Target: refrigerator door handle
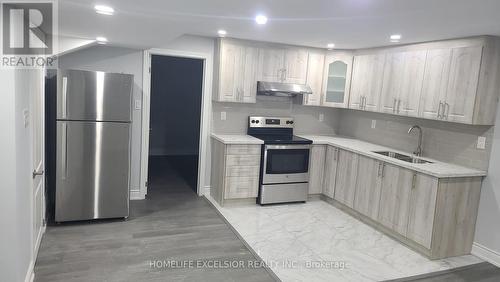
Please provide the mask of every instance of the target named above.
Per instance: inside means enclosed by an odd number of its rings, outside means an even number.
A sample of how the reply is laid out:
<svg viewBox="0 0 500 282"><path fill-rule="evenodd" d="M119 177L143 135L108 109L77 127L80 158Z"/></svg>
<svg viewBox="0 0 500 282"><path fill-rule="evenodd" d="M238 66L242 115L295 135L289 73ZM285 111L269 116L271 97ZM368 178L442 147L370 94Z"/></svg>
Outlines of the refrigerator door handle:
<svg viewBox="0 0 500 282"><path fill-rule="evenodd" d="M62 179L66 179L67 175L67 123L65 122L63 122L62 131L61 137L62 135L61 146L61 159Z"/></svg>
<svg viewBox="0 0 500 282"><path fill-rule="evenodd" d="M67 118L67 77L63 77L62 80L62 116L63 118Z"/></svg>

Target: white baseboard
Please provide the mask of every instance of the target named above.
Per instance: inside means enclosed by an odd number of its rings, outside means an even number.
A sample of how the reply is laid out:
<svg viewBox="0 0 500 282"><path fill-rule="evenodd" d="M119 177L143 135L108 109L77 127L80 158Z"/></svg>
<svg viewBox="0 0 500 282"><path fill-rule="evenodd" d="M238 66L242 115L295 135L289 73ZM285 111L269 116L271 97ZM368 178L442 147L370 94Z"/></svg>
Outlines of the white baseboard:
<svg viewBox="0 0 500 282"><path fill-rule="evenodd" d="M478 243L474 242L472 247L471 254L472 254L480 258L493 264L498 267L500 267L500 254L496 251L490 249Z"/></svg>
<svg viewBox="0 0 500 282"><path fill-rule="evenodd" d="M210 195L210 190L211 186L209 185L205 186L204 186L202 190L201 196L206 195Z"/></svg>
<svg viewBox="0 0 500 282"><path fill-rule="evenodd" d="M130 200L144 200L145 198L145 194L140 190L130 190Z"/></svg>
<svg viewBox="0 0 500 282"><path fill-rule="evenodd" d="M34 261L31 261L26 274L24 282L33 282L34 280Z"/></svg>

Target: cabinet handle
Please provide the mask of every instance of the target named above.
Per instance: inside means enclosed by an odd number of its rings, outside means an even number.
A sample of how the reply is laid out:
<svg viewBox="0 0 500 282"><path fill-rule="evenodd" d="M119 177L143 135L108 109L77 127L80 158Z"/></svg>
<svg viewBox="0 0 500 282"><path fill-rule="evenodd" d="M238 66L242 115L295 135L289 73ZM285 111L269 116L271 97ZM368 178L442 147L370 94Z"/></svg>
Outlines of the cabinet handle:
<svg viewBox="0 0 500 282"><path fill-rule="evenodd" d="M33 170L32 174L32 178L35 178L36 176L40 176L44 174L44 171L43 170L39 171Z"/></svg>
<svg viewBox="0 0 500 282"><path fill-rule="evenodd" d="M382 164L382 168L381 177L384 178L385 176L385 170L386 164L384 163Z"/></svg>
<svg viewBox="0 0 500 282"><path fill-rule="evenodd" d="M446 119L448 119L450 105L448 104L450 103L444 102L443 118L444 117Z"/></svg>
<svg viewBox="0 0 500 282"><path fill-rule="evenodd" d="M366 110L366 96L363 96L363 109Z"/></svg>
<svg viewBox="0 0 500 282"><path fill-rule="evenodd" d="M416 180L417 174L415 173L413 174L412 183L412 187L410 188L414 189L416 186Z"/></svg>
<svg viewBox="0 0 500 282"><path fill-rule="evenodd" d="M443 104L442 101L439 101L439 105L437 113L437 118L440 119L441 117L441 109Z"/></svg>
<svg viewBox="0 0 500 282"><path fill-rule="evenodd" d="M399 115L400 111L401 99L398 99L397 112Z"/></svg>
<svg viewBox="0 0 500 282"><path fill-rule="evenodd" d="M62 80L62 116L63 118L67 118L67 77L63 77Z"/></svg>
<svg viewBox="0 0 500 282"><path fill-rule="evenodd" d="M363 108L362 104L363 106L363 96L360 96L359 100L360 98L359 104L359 108L362 109Z"/></svg>
<svg viewBox="0 0 500 282"><path fill-rule="evenodd" d="M379 162L378 168L378 172L377 176L380 177L381 177L382 173L381 168L382 170L382 162Z"/></svg>
<svg viewBox="0 0 500 282"><path fill-rule="evenodd" d="M285 81L286 80L286 76L287 70L285 69L284 68L282 73L283 75L282 81Z"/></svg>
<svg viewBox="0 0 500 282"><path fill-rule="evenodd" d="M334 149L334 151L333 158L335 162L337 159L337 149Z"/></svg>
<svg viewBox="0 0 500 282"><path fill-rule="evenodd" d="M394 98L393 105L393 113L397 112L396 111L396 106L397 100L398 99Z"/></svg>

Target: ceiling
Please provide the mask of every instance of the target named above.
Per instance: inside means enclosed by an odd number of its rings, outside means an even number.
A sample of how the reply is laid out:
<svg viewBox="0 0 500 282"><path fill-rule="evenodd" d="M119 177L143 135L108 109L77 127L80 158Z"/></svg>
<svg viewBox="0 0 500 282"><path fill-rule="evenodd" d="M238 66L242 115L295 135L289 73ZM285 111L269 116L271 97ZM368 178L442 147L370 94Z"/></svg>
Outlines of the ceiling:
<svg viewBox="0 0 500 282"><path fill-rule="evenodd" d="M184 34L189 34L215 37L218 29L226 29L229 37L285 43L325 48L326 44L331 42L336 44L336 48L349 49L389 45L389 35L398 33L403 35L401 43L408 43L480 35L500 35L500 0L267 0L101 0L59 0L59 31L60 35L91 39L100 36L107 37L111 44L142 48L159 47ZM116 9L113 17L96 14L93 7L97 4L108 5ZM260 26L253 21L257 13L263 13L270 19L266 25Z"/></svg>

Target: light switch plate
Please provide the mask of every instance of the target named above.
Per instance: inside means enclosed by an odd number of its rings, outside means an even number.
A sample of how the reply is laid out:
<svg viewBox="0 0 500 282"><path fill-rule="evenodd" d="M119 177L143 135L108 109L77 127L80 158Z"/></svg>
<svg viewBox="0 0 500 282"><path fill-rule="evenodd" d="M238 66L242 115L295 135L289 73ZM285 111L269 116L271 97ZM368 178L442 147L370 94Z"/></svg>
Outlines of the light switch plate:
<svg viewBox="0 0 500 282"><path fill-rule="evenodd" d="M140 110L142 106L141 104L141 100L135 100L135 110Z"/></svg>
<svg viewBox="0 0 500 282"><path fill-rule="evenodd" d="M371 123L371 128L374 129L376 128L376 120L372 120Z"/></svg>
<svg viewBox="0 0 500 282"><path fill-rule="evenodd" d="M226 112L222 111L224 112L221 112L221 117L220 115L221 120L224 120L222 121L226 120Z"/></svg>
<svg viewBox="0 0 500 282"><path fill-rule="evenodd" d="M486 137L483 136L479 136L477 142L477 149L485 149L486 143Z"/></svg>
<svg viewBox="0 0 500 282"><path fill-rule="evenodd" d="M319 121L322 122L324 121L324 115L325 114L321 113L319 115Z"/></svg>

